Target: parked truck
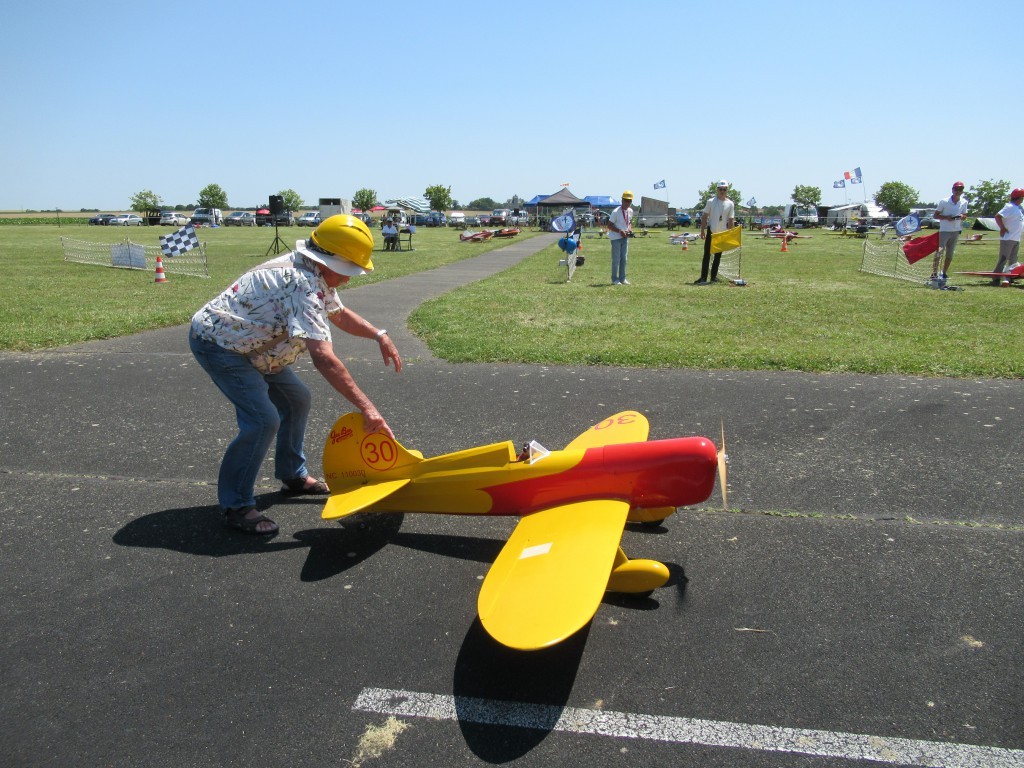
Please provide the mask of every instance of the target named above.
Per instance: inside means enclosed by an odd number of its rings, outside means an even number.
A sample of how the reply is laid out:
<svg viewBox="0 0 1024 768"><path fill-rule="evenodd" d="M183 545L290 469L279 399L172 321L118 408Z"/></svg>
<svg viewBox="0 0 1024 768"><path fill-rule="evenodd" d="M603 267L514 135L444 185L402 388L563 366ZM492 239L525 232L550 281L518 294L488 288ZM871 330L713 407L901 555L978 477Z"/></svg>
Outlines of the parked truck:
<svg viewBox="0 0 1024 768"><path fill-rule="evenodd" d="M813 206L792 203L785 206L783 214L783 220L784 226L797 228L804 227L817 227L819 223L817 208Z"/></svg>
<svg viewBox="0 0 1024 768"><path fill-rule="evenodd" d="M657 227L667 227L669 223L670 217L668 202L648 197L641 197L640 209L636 217L636 222L639 226L652 228Z"/></svg>
<svg viewBox="0 0 1024 768"><path fill-rule="evenodd" d="M321 220L325 220L331 216L341 214L350 214L352 210L351 200L342 198L319 198L319 204L318 209Z"/></svg>
<svg viewBox="0 0 1024 768"><path fill-rule="evenodd" d="M221 209L213 208L196 208L191 217L191 221L193 225L202 226L220 226L223 222L223 217Z"/></svg>

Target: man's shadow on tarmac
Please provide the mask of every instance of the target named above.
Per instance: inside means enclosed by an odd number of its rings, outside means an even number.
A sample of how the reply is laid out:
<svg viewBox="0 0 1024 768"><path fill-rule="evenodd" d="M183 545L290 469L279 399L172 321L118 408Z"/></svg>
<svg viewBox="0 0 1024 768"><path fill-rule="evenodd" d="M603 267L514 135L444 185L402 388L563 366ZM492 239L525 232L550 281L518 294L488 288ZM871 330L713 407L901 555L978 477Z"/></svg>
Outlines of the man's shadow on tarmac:
<svg viewBox="0 0 1024 768"><path fill-rule="evenodd" d="M589 623L572 637L550 648L529 652L512 650L492 640L476 617L466 632L453 673L453 692L458 722L467 745L480 759L492 763L507 763L530 752L554 730L569 700L590 631ZM484 563L494 562L505 541L473 537L399 532L404 516L398 513L352 515L335 526L297 531L291 541L277 541L275 537L246 535L223 527L219 507L209 505L166 510L142 516L126 525L113 536L114 543L124 546L161 548L204 557L221 557L267 553L305 547L310 550L300 576L303 581L316 581L339 575L391 544L448 557ZM607 593L601 603L651 611L660 607L659 599ZM662 592L666 597L672 590L685 599L686 577L681 566L667 562L671 577ZM260 509L281 503L280 493L261 496Z"/></svg>
<svg viewBox="0 0 1024 768"><path fill-rule="evenodd" d="M281 535L252 535L224 527L222 513L216 504L165 510L142 516L128 523L113 535L114 543L123 546L165 549L203 557L224 557L270 553L306 547L309 551L300 576L301 580L309 582L330 578L342 573L376 553L394 538L402 524L403 514L353 515L335 526L298 531L292 534L292 540L282 540ZM279 510L290 502L301 504L301 500L276 492L258 496L257 505L261 510L271 507Z"/></svg>

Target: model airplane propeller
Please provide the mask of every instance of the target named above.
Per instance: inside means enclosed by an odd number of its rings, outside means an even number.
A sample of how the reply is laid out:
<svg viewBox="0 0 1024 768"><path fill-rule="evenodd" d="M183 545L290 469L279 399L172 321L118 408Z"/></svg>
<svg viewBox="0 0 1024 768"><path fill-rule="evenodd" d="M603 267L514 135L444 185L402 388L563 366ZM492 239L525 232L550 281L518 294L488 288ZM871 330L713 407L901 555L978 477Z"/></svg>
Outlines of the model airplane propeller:
<svg viewBox="0 0 1024 768"><path fill-rule="evenodd" d="M605 419L584 432L561 451L550 451L533 441L518 455L511 440L426 459L383 433L366 434L361 414L351 412L338 420L330 432L323 458L325 478L332 491L323 511L323 519L336 519L359 512L418 512L444 514L518 516L522 518L486 576L477 601L481 624L494 639L511 648L536 651L567 639L593 618L605 591L645 594L665 584L669 577L668 567L658 561L627 558L619 543L626 522L659 523L680 507L703 503L713 492L716 468L720 475L724 506L726 502L724 435L719 452L708 438L694 437L647 441L649 423L642 414L628 410Z"/></svg>

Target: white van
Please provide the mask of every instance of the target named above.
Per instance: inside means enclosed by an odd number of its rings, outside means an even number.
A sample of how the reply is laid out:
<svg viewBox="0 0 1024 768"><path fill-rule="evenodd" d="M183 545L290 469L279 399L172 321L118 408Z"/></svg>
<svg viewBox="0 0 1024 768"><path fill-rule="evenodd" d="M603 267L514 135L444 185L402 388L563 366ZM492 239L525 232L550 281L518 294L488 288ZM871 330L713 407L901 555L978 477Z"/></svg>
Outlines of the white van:
<svg viewBox="0 0 1024 768"><path fill-rule="evenodd" d="M792 203L785 206L783 217L783 222L784 226L793 227L815 227L819 225L819 220L816 207Z"/></svg>
<svg viewBox="0 0 1024 768"><path fill-rule="evenodd" d="M211 208L197 208L192 215L191 220L194 225L219 226L223 223L223 217L221 209Z"/></svg>

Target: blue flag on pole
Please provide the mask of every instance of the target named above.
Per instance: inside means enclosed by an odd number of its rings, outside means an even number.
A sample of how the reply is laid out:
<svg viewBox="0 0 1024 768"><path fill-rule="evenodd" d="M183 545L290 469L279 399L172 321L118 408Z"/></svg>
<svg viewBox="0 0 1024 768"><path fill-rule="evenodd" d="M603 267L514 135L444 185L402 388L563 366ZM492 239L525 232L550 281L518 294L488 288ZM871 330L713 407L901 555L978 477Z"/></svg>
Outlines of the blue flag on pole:
<svg viewBox="0 0 1024 768"><path fill-rule="evenodd" d="M572 232L576 227L575 212L571 210L566 213L552 220L551 225L553 231L560 232Z"/></svg>
<svg viewBox="0 0 1024 768"><path fill-rule="evenodd" d="M838 180L834 182L833 187L836 188L845 188L845 180Z"/></svg>
<svg viewBox="0 0 1024 768"><path fill-rule="evenodd" d="M654 184L653 186L655 190L660 189L662 189L666 187L666 182L664 179Z"/></svg>

